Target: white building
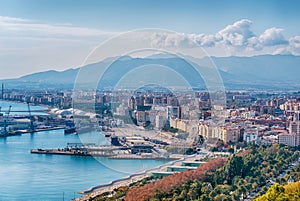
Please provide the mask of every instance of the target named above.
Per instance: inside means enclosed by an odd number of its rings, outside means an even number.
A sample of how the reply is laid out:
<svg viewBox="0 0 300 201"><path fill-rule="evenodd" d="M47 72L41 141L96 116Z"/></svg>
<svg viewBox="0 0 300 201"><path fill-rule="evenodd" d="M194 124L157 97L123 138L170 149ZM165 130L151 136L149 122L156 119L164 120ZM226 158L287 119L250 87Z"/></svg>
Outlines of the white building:
<svg viewBox="0 0 300 201"><path fill-rule="evenodd" d="M164 116L160 115L156 115L155 124L156 128L159 129L163 128L166 122L166 118Z"/></svg>
<svg viewBox="0 0 300 201"><path fill-rule="evenodd" d="M255 144L258 140L258 129L246 129L243 135L243 141L245 141L246 143L255 142Z"/></svg>
<svg viewBox="0 0 300 201"><path fill-rule="evenodd" d="M198 129L199 135L201 135L206 139L219 139L224 141L224 143L235 142L236 142L239 140L241 133L241 129L239 126L233 125L227 125L221 126L213 124L203 123L199 123L199 125Z"/></svg>
<svg viewBox="0 0 300 201"><path fill-rule="evenodd" d="M292 147L296 146L296 136L295 134L283 133L281 134L279 134L278 137L278 143L280 144L284 144Z"/></svg>
<svg viewBox="0 0 300 201"><path fill-rule="evenodd" d="M116 113L116 115L125 116L129 116L129 111L128 107L123 104L120 104L116 109L115 115Z"/></svg>
<svg viewBox="0 0 300 201"><path fill-rule="evenodd" d="M300 121L298 120L294 121L293 120L290 124L289 130L291 135L295 135L295 146L299 146L300 144Z"/></svg>
<svg viewBox="0 0 300 201"><path fill-rule="evenodd" d="M172 117L179 118L180 116L180 107L178 106L167 106L167 117L170 122L170 118Z"/></svg>

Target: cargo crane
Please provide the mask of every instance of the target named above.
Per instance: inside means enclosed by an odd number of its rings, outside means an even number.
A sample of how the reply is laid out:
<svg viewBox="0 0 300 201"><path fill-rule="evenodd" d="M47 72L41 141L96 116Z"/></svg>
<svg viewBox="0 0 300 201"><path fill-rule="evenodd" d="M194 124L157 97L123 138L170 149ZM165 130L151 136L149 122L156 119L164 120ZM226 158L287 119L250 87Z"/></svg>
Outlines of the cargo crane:
<svg viewBox="0 0 300 201"><path fill-rule="evenodd" d="M31 103L27 102L29 116L30 122L30 132L33 133L35 131L34 126L34 120L32 114L31 116L30 104Z"/></svg>
<svg viewBox="0 0 300 201"><path fill-rule="evenodd" d="M7 115L4 121L4 130L2 134L5 136L9 135L8 134L7 127L7 123L11 109L12 106L10 104L8 111L6 113Z"/></svg>

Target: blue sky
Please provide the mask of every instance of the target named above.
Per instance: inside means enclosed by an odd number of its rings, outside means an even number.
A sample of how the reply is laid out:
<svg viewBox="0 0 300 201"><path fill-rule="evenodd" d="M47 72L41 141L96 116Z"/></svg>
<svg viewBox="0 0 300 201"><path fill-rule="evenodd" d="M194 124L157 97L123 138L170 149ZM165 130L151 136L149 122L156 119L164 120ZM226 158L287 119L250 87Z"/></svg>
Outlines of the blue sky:
<svg viewBox="0 0 300 201"><path fill-rule="evenodd" d="M150 27L171 29L180 32L188 32L192 33L197 32L214 33L223 27L240 19L249 19L255 22L255 31L260 32L271 26L280 27L284 28L287 36L300 34L299 22L300 16L300 0L261 0L211 0L207 1L195 0L160 0L109 0L105 1L97 0L7 0L1 2L0 10L1 16L8 16L38 20L48 23L70 23L75 25L102 29L106 30L125 31L132 29Z"/></svg>
<svg viewBox="0 0 300 201"><path fill-rule="evenodd" d="M63 70L70 67L80 66L87 55L96 45L108 38L124 31L143 28L158 28L169 29L180 33L185 37L196 41L212 55L217 56L249 56L263 54L289 54L300 55L300 28L299 24L300 18L300 0L274 0L270 1L256 0L214 0L210 1L192 0L183 1L173 0L110 0L105 1L97 0L0 0L0 68L2 72L0 79L15 77L34 72L50 69ZM220 53L219 49L224 49L228 52ZM174 40L183 40L179 38Z"/></svg>

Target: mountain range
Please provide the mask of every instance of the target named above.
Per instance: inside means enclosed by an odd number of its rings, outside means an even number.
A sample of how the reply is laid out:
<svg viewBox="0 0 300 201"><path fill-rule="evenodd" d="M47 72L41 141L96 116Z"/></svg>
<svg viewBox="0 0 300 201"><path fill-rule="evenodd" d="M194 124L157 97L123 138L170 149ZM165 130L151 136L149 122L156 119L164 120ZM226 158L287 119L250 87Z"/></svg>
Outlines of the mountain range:
<svg viewBox="0 0 300 201"><path fill-rule="evenodd" d="M300 87L300 56L284 55L259 55L261 56L243 57L210 57L217 68L227 90L236 89L265 89L298 90ZM168 78L176 85L176 78L170 78L170 71L171 70L175 71L180 75L187 79L189 83L192 87L205 88L205 83L201 76L198 75L188 62L181 58L170 56L154 55L149 57L143 58L122 57L112 63L103 75L103 79L100 80L99 87L104 88L115 86L119 80L123 78L126 73L131 72L141 66L148 66L147 74L142 70L138 71L135 75L139 80L148 79L151 72L158 76L152 76L151 79L161 79ZM24 76L14 79L0 80L0 83L4 83L6 88L47 89L72 89L79 71L82 73L86 72L86 82L93 80L97 80L97 73L93 73L106 66L116 58L109 58L97 63L87 65L80 68L71 68L62 72L53 70L35 73ZM170 70L166 70L156 71L160 66L168 66Z"/></svg>

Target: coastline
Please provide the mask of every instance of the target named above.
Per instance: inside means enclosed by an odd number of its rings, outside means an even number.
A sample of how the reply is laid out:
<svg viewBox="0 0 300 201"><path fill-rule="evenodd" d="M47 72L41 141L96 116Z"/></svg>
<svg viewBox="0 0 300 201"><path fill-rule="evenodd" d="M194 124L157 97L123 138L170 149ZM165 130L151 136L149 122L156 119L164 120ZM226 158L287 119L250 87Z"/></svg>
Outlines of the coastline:
<svg viewBox="0 0 300 201"><path fill-rule="evenodd" d="M156 167L141 171L141 172L134 173L125 177L102 184L80 191L79 194L85 194L80 197L73 200L76 201L87 201L103 193L108 192L112 192L115 188L123 186L128 186L131 184L150 176L153 172L156 172L161 170L170 166L173 166L179 163L181 163L187 160L194 160L198 157L196 156L201 157L201 158L205 156L200 156L195 154L193 155L187 155L175 160L173 160L164 164L160 165Z"/></svg>
<svg viewBox="0 0 300 201"><path fill-rule="evenodd" d="M123 165L127 167L130 173L141 169L145 166L150 168L161 164L164 162L152 160L142 160L131 161L127 160L121 161L110 159L104 159L104 166L100 161L96 160L92 157L77 156L49 155L38 155L30 154L30 149L42 147L63 147L69 142L81 142L77 135L65 135L62 130L42 132L31 135L30 133L14 137L4 138L0 138L1 156L5 157L1 160L0 173L2 176L2 190L0 190L1 200L34 200L40 198L44 200L61 200L64 191L65 200L70 200L81 195L76 193L81 190L120 178L126 175L109 168L109 165L120 164L120 169ZM15 184L18 182L25 183L22 187ZM29 172L35 175L33 178ZM19 175L23 175L22 179ZM25 184L30 183L30 185Z"/></svg>
<svg viewBox="0 0 300 201"><path fill-rule="evenodd" d="M0 102L8 102L12 103L21 104L27 105L27 103L23 101L11 100L0 99ZM54 107L50 107L52 106L42 104L38 104L30 103L31 106L36 106L45 108L50 111L50 110L56 108Z"/></svg>

